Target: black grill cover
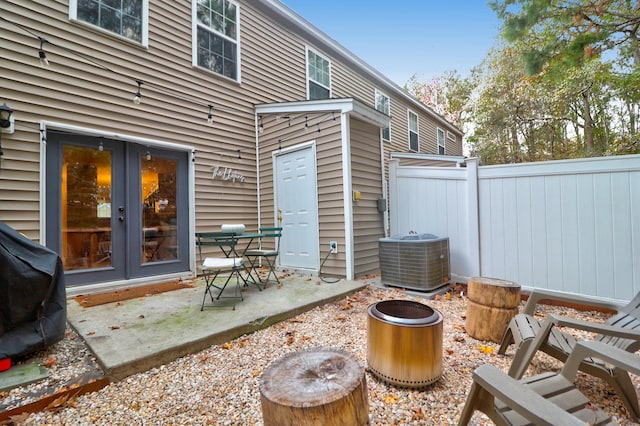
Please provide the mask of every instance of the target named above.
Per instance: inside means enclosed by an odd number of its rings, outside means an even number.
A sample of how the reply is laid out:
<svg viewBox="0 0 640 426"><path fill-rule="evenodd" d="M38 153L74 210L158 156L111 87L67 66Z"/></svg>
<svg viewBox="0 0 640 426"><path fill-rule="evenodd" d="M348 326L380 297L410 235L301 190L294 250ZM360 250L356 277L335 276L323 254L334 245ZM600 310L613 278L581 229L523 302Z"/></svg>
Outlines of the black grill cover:
<svg viewBox="0 0 640 426"><path fill-rule="evenodd" d="M0 221L0 359L22 357L44 349L50 345L59 341L64 337L66 325L66 294L62 262L57 253L28 239Z"/></svg>

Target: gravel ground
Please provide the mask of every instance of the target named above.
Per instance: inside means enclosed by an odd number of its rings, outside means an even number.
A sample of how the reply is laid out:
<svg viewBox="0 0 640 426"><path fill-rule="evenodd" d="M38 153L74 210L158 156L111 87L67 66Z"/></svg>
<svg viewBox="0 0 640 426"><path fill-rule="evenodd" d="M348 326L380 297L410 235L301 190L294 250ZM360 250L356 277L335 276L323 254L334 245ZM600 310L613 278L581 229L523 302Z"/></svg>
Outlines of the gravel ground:
<svg viewBox="0 0 640 426"><path fill-rule="evenodd" d="M438 309L444 315L443 376L438 382L423 390L410 390L387 385L366 371L371 425L441 425L456 424L471 384L471 372L480 364L491 363L506 372L513 355L513 345L504 357L497 354L498 344L474 340L465 333L464 322L467 300L460 295L459 289L437 300L426 300L409 296L397 290L380 289L369 286L364 290L340 301L319 307L284 322L189 356L111 384L99 391L72 398L58 408L15 419L17 424L36 425L257 425L263 424L260 404L259 377L272 362L293 351L320 346L339 348L353 353L364 367L366 363L367 337L367 306L378 301L392 299L414 299ZM67 379L57 378L83 367L76 364L93 366L90 355L76 334L69 330L68 338L50 348L46 355L57 357L58 371L52 373L51 380L63 383ZM623 426L631 424L621 403L603 382L580 373L576 384L589 398L618 419ZM575 316L592 321L604 321L607 316L596 312L577 312L563 307L545 307L544 312ZM546 355L539 353L526 375L550 369L557 370L561 365ZM25 396L25 388L0 394L0 400L5 406L13 399ZM476 413L471 424L488 424L485 416ZM76 353L75 357L61 354Z"/></svg>

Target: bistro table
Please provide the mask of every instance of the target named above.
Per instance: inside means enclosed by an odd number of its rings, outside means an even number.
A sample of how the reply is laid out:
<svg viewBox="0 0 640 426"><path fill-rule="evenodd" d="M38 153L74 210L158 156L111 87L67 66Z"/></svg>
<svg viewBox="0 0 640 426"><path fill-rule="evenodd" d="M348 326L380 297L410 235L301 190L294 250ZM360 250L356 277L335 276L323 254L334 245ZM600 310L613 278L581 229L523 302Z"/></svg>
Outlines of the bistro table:
<svg viewBox="0 0 640 426"><path fill-rule="evenodd" d="M225 231L219 233L221 239L227 239L231 238L233 242L228 248L221 248L226 257L244 257L244 253L249 249L254 241L255 240L259 241L262 237L262 235L258 233L230 232L223 232ZM251 273L251 270L244 263L244 268L247 274L247 277L242 277L243 281L247 284L249 280L261 291L264 287L261 285L260 281L255 279Z"/></svg>

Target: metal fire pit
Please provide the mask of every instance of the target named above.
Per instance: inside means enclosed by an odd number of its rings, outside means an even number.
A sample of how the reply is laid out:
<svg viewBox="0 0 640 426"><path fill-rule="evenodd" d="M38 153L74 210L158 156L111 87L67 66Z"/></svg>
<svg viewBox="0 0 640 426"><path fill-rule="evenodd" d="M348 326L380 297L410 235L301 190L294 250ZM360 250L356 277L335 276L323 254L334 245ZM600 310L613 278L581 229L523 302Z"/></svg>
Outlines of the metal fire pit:
<svg viewBox="0 0 640 426"><path fill-rule="evenodd" d="M439 311L421 303L405 300L387 300L370 305L368 309L368 336L367 359L370 371L380 379L391 384L405 387L418 388L425 387L439 380L442 374L443 316Z"/></svg>

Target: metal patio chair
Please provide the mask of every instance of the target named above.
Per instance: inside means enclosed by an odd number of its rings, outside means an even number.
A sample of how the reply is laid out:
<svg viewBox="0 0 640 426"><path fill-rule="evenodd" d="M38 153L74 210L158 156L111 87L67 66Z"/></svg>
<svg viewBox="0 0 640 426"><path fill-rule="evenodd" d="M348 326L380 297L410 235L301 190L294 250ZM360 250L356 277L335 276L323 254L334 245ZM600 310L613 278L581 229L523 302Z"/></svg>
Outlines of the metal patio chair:
<svg viewBox="0 0 640 426"><path fill-rule="evenodd" d="M211 297L211 301L214 302L213 288L218 290L215 300L226 298L233 300L233 310L235 310L235 305L237 300L243 301L242 291L241 287L244 282L241 278L240 272L245 269L243 258L233 256L236 240L228 234L224 233L196 233L196 242L198 250L202 273L206 284L201 310L204 310L207 293ZM203 258L202 247L219 247L225 255L225 257L207 257ZM225 289L234 276L236 281L235 291L233 296L222 296ZM219 275L228 272L224 284L217 283L216 280Z"/></svg>
<svg viewBox="0 0 640 426"><path fill-rule="evenodd" d="M508 374L517 379L521 378L531 362L537 351L542 351L564 363L576 347L576 340L571 334L561 331L560 327L570 328L598 333L594 340L630 352L636 352L640 347L640 293L626 305L621 306L589 297L546 290L534 290L529 297L523 312L514 317L505 331L498 353L503 355L510 343L515 343L517 348ZM579 369L588 374L605 380L611 385L628 410L631 417L639 420L640 412L636 390L626 370L606 364L597 358L588 358L581 361ZM544 300L558 300L566 302L604 307L618 312L607 320L604 324L551 315L540 321L533 316L538 303Z"/></svg>
<svg viewBox="0 0 640 426"><path fill-rule="evenodd" d="M481 365L473 373L473 383L459 420L458 425L467 425L476 410L483 412L497 425L550 425L554 426L571 425L614 425L618 423L600 409L592 404L573 384L579 367L583 360L597 358L622 370L640 374L640 358L636 355L598 341L577 342L560 373L547 372L518 381L490 364Z"/></svg>
<svg viewBox="0 0 640 426"><path fill-rule="evenodd" d="M247 258L250 265L250 273L254 272L258 278L259 282L265 285L267 284L271 274L279 285L280 283L275 270L275 265L276 259L279 254L280 241L282 234L282 227L259 227L260 241L260 249L250 249L245 251L244 254ZM264 259L267 265L268 271L266 278L263 281L258 272L259 260L260 258ZM273 248L264 248L264 239L273 238Z"/></svg>

